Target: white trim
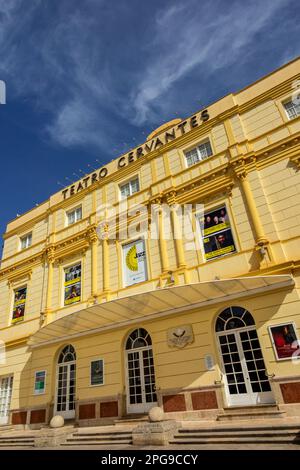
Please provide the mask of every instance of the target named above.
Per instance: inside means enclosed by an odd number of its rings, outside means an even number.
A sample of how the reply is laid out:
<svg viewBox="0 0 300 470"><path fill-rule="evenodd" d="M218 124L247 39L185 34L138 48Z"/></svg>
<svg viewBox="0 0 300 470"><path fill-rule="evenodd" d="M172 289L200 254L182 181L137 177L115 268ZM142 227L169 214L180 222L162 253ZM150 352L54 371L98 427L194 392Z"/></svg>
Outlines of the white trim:
<svg viewBox="0 0 300 470"><path fill-rule="evenodd" d="M275 284L268 285L234 294L227 295L217 298L202 301L181 307L176 307L163 312L153 313L141 317L137 317L133 319L123 321L116 324L99 327L67 336L57 338L35 345L28 345L32 350L46 345L59 343L67 340L67 341L84 336L92 335L97 333L121 328L149 320L166 317L170 315L181 313L199 308L217 304L241 298L249 297L288 287L294 286L294 281L291 276L288 280ZM246 277L244 278L239 278L239 280L249 279L251 277ZM217 281L212 281L215 283L222 282L222 280ZM86 308L85 311L89 311L89 308ZM175 287L167 289L177 289ZM147 293L151 294L151 290ZM131 296L127 296L126 298Z"/></svg>
<svg viewBox="0 0 300 470"><path fill-rule="evenodd" d="M19 251L23 251L31 247L33 243L33 232L31 231L25 234L20 236L19 240L20 244L19 247ZM26 239L27 241L30 236L30 242L27 246L23 247L22 246L22 241Z"/></svg>
<svg viewBox="0 0 300 470"><path fill-rule="evenodd" d="M196 165L200 163L209 159L214 156L214 149L213 149L211 140L210 136L208 136L200 141L199 141L188 148L183 149L184 158L185 160L185 168L190 169ZM208 156L204 158L201 158L199 148L202 144L203 145L207 144L208 142L212 153ZM198 160L190 165L188 165L187 153L191 152L196 149Z"/></svg>
<svg viewBox="0 0 300 470"><path fill-rule="evenodd" d="M77 368L76 361L77 360L69 362L57 363L56 368L56 377L55 396L54 411L55 415L60 415L64 417L66 419L71 419L75 418L76 412L76 394L77 378L76 373L77 375ZM57 410L58 400L58 390L59 372L59 368L62 367L67 366L67 386L66 395L68 398L70 386L70 367L71 365L75 365L75 379L74 402L74 406L75 404L74 410L64 410L66 411ZM66 401L66 406L69 406L69 400Z"/></svg>
<svg viewBox="0 0 300 470"><path fill-rule="evenodd" d="M80 222L83 218L83 207L82 203L77 205L76 205L72 208L67 209L65 212L65 227L71 227L75 225L76 223ZM75 212L79 209L81 209L81 217L73 222L74 223L69 223L69 214L71 214L73 212L77 213Z"/></svg>
<svg viewBox="0 0 300 470"><path fill-rule="evenodd" d="M242 328L230 329L215 333L218 339L217 344L218 349L221 362L221 371L223 376L225 393L228 406L248 406L262 404L270 404L275 403L274 396L270 386L270 391L266 391L254 392L252 389L251 379L249 373L246 360L241 342L240 334L247 331L255 331L257 336L262 357L266 371L266 365L256 327L254 324L250 326L246 326ZM234 335L237 348L237 353L240 360L241 372L237 373L243 375L243 381L246 391L245 393L240 393L234 394L230 393L224 362L224 360L219 339L220 337ZM235 382L233 385L237 386Z"/></svg>
<svg viewBox="0 0 300 470"><path fill-rule="evenodd" d="M125 364L126 386L126 408L128 414L135 413L145 413L149 411L152 407L157 406L157 402L146 402L145 395L145 389L144 368L143 359L140 353L151 350L153 359L154 381L154 387L156 384L155 367L153 353L153 346L152 345L139 348L125 349ZM142 399L141 403L134 404L130 404L129 380L128 367L128 355L134 353L138 353L139 355L140 381ZM126 338L128 339L130 335Z"/></svg>
<svg viewBox="0 0 300 470"><path fill-rule="evenodd" d="M9 393L5 395L4 409L7 411L7 415L3 417L0 417L0 426L8 424L9 422L10 409L11 405L12 397L14 382L14 374L5 374L7 375L0 376L0 385L2 381L2 380L9 379L8 389L7 387L5 391Z"/></svg>
<svg viewBox="0 0 300 470"><path fill-rule="evenodd" d="M140 183L141 179L139 173L138 173L134 175L127 179L126 179L118 184L119 197L119 201L126 201L127 199L135 194L139 193L141 191L141 187ZM130 194L127 196L122 197L121 187L126 185L129 184ZM133 193L132 192L131 182L137 180L138 180L138 187L139 189Z"/></svg>

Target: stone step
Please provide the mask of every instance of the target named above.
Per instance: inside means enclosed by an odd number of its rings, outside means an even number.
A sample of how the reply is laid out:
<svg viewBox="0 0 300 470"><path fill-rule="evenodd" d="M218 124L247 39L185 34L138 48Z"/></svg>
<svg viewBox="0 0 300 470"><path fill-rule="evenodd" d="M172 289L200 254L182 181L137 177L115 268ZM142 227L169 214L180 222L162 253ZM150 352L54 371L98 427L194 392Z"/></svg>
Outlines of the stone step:
<svg viewBox="0 0 300 470"><path fill-rule="evenodd" d="M191 426L179 429L170 441L171 445L180 444L184 445L203 444L217 444L228 443L232 444L241 443L287 443L300 444L300 424L290 423L275 424L271 423L267 424L261 422L253 425L247 426L243 423L232 425L215 425L211 427L205 426Z"/></svg>
<svg viewBox="0 0 300 470"><path fill-rule="evenodd" d="M258 411L258 410L250 413L246 411L242 411L238 412L236 411L233 413L229 413L219 414L217 417L217 421L243 420L266 419L275 419L282 418L285 416L285 412L279 411Z"/></svg>
<svg viewBox="0 0 300 470"><path fill-rule="evenodd" d="M168 442L172 445L176 445L207 444L220 444L224 443L237 444L242 443L246 444L259 443L289 443L300 444L300 438L282 437L277 436L269 437L249 437L245 436L237 437L220 437L222 436L215 437L213 436L209 438L204 438L190 439L188 438L180 440L174 438Z"/></svg>
<svg viewBox="0 0 300 470"><path fill-rule="evenodd" d="M24 444L20 443L8 444L0 443L0 448L14 448L18 447L23 448L30 448L34 447L34 443L30 444Z"/></svg>
<svg viewBox="0 0 300 470"><path fill-rule="evenodd" d="M141 423L149 422L149 420L147 416L143 416L145 417L137 418L124 418L116 420L114 420L114 424L117 425L129 425L136 426Z"/></svg>
<svg viewBox="0 0 300 470"><path fill-rule="evenodd" d="M13 441L12 440L16 442L20 441L25 442L30 441L34 441L34 439L33 437L19 436L9 436L5 437L0 437L0 443L11 441Z"/></svg>
<svg viewBox="0 0 300 470"><path fill-rule="evenodd" d="M67 442L62 445L63 447L80 446L98 446L102 445L105 446L105 449L108 449L108 443L109 442L100 440L98 441L78 442L74 443L70 442ZM132 440L128 441L118 441L110 442L111 445L121 446L128 445L132 445Z"/></svg>
<svg viewBox="0 0 300 470"><path fill-rule="evenodd" d="M260 404L258 405L238 406L225 407L223 408L225 413L230 412L228 413L232 413L236 412L238 413L241 411L250 412L254 412L262 410L265 411L278 411L279 409L277 405L271 404Z"/></svg>
<svg viewBox="0 0 300 470"><path fill-rule="evenodd" d="M105 431L99 432L90 432L80 433L82 432L74 433L73 436L74 438L81 437L79 438L83 438L87 437L87 438L99 436L131 436L131 432L125 431L113 431L109 432Z"/></svg>
<svg viewBox="0 0 300 470"><path fill-rule="evenodd" d="M231 432L229 431L225 431L217 433L213 433L208 431L198 432L179 433L174 436L174 439L182 440L183 439L205 438L218 437L216 438L223 437L233 437L231 438L238 437L270 437L274 436L281 437L300 437L300 432L296 430L290 430L286 431L282 430L281 431L265 430L256 430L252 431L235 431Z"/></svg>
<svg viewBox="0 0 300 470"><path fill-rule="evenodd" d="M296 425L258 425L242 426L241 424L237 426L229 425L224 425L208 427L198 427L182 428L178 429L178 434L190 434L215 433L219 434L226 433L238 433L240 434L246 432L270 432L274 433L279 432L289 432L300 433L300 424Z"/></svg>
<svg viewBox="0 0 300 470"><path fill-rule="evenodd" d="M109 436L109 435L96 434L90 437L88 436L72 437L68 437L67 442L91 441L94 440L99 439L103 441L127 440L132 438L131 434L127 434L123 436L117 435L113 435Z"/></svg>

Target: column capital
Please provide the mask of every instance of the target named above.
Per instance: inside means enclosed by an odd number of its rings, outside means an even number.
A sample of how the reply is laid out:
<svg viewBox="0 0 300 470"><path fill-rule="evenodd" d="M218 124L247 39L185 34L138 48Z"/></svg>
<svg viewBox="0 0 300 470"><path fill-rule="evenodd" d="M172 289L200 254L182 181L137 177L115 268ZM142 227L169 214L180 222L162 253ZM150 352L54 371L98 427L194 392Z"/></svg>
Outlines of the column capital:
<svg viewBox="0 0 300 470"><path fill-rule="evenodd" d="M55 249L54 245L52 245L47 247L46 246L45 254L47 262L50 264L54 263L55 259Z"/></svg>
<svg viewBox="0 0 300 470"><path fill-rule="evenodd" d="M248 172L246 167L245 164L244 158L242 158L235 161L231 164L234 175L241 181L245 180L247 176Z"/></svg>

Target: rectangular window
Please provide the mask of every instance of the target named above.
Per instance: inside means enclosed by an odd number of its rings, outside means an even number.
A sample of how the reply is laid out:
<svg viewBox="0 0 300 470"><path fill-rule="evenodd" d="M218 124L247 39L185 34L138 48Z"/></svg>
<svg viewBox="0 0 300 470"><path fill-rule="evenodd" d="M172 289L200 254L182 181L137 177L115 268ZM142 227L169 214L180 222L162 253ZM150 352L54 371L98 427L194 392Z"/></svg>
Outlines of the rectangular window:
<svg viewBox="0 0 300 470"><path fill-rule="evenodd" d="M32 244L32 233L26 235L22 237L21 238L21 248L22 250L27 248L31 246Z"/></svg>
<svg viewBox="0 0 300 470"><path fill-rule="evenodd" d="M147 270L146 257L145 244L144 240L141 239L122 246L123 252L123 270L124 282L125 286L129 286L137 283L142 282L147 280Z"/></svg>
<svg viewBox="0 0 300 470"><path fill-rule="evenodd" d="M91 361L90 378L90 382L92 386L99 385L103 385L104 383L104 362L102 359L98 360Z"/></svg>
<svg viewBox="0 0 300 470"><path fill-rule="evenodd" d="M122 200L123 199L125 199L130 196L136 193L140 190L138 177L135 178L125 183L120 185L120 190Z"/></svg>
<svg viewBox="0 0 300 470"><path fill-rule="evenodd" d="M68 225L71 225L77 222L82 219L82 207L80 206L68 212L67 213L67 219Z"/></svg>
<svg viewBox="0 0 300 470"><path fill-rule="evenodd" d="M81 263L80 263L64 269L64 305L69 305L81 301Z"/></svg>
<svg viewBox="0 0 300 470"><path fill-rule="evenodd" d="M237 251L235 245L226 206L222 206L221 208L204 213L204 218L200 221L201 227L203 245L204 247L205 259L209 260L232 253Z"/></svg>
<svg viewBox="0 0 300 470"><path fill-rule="evenodd" d="M300 93L297 98L288 102L284 103L284 107L286 111L289 118L289 119L293 119L299 116L300 114Z"/></svg>
<svg viewBox="0 0 300 470"><path fill-rule="evenodd" d="M27 287L23 287L14 291L14 303L13 307L12 324L15 324L19 322L24 320L25 309L27 292Z"/></svg>
<svg viewBox="0 0 300 470"><path fill-rule="evenodd" d="M187 164L189 167L199 162L200 161L204 160L211 156L213 154L211 146L210 141L207 141L202 143L193 149L185 153Z"/></svg>
<svg viewBox="0 0 300 470"><path fill-rule="evenodd" d="M46 371L39 371L35 372L34 393L36 395L40 395L45 393L46 383Z"/></svg>

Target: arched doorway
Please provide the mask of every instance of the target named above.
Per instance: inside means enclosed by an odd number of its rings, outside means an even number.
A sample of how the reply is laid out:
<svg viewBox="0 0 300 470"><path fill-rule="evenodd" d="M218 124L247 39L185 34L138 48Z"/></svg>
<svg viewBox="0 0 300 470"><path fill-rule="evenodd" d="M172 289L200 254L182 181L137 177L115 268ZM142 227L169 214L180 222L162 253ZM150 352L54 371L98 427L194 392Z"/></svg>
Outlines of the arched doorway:
<svg viewBox="0 0 300 470"><path fill-rule="evenodd" d="M75 403L76 381L76 353L74 347L71 345L66 345L59 355L57 368L56 389L55 414L62 415L66 419L71 419L75 417Z"/></svg>
<svg viewBox="0 0 300 470"><path fill-rule="evenodd" d="M127 413L145 413L150 410L153 406L157 405L157 400L155 382L155 376L152 345L152 341L148 332L142 328L138 328L130 334L126 342L126 367L127 389Z"/></svg>
<svg viewBox="0 0 300 470"><path fill-rule="evenodd" d="M225 388L227 400L229 406L266 404L275 402L273 396L268 378L266 375L266 369L253 317L246 309L237 306L233 306L223 310L216 320L216 332L225 380Z"/></svg>

